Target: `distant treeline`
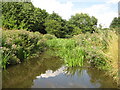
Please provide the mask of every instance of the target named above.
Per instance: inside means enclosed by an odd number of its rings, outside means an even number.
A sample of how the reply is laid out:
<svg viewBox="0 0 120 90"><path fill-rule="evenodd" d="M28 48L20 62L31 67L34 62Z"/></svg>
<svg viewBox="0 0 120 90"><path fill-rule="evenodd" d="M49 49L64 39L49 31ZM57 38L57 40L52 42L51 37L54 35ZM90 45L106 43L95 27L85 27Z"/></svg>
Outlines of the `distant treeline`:
<svg viewBox="0 0 120 90"><path fill-rule="evenodd" d="M22 29L30 31L38 31L43 34L49 33L47 34L53 34L58 37L62 38L66 37L70 37L77 34L89 32L92 33L97 31L97 22L98 20L93 16L91 17L87 14L79 13L81 14L76 14L69 19L68 21L64 19L56 13L54 12L51 14L50 14L44 10L43 10L39 8L34 7L32 3L30 2L3 2L2 5L2 27L8 29ZM118 27L115 25L118 25L119 27L118 21L120 21L119 18L115 18L111 24L110 28L111 27Z"/></svg>

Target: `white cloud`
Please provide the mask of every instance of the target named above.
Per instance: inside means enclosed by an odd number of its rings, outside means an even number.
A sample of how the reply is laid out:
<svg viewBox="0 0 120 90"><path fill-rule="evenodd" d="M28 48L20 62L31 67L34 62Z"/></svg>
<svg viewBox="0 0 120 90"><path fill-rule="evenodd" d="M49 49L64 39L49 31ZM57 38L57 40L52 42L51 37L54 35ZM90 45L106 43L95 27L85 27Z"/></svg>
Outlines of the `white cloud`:
<svg viewBox="0 0 120 90"><path fill-rule="evenodd" d="M72 14L72 8L73 4L72 3L68 1L67 3L61 3L57 1L59 0L32 0L34 6L35 4L36 7L40 7L42 9L46 9L47 12L52 13L53 11L57 13L65 19L69 17L68 16Z"/></svg>
<svg viewBox="0 0 120 90"><path fill-rule="evenodd" d="M98 5L94 5L88 8L86 8L75 12L82 12L87 13L92 16L95 16L98 20L98 24L102 24L103 27L109 27L110 24L113 18L118 16L117 11L116 9L116 12L111 10L111 7L107 4L100 4Z"/></svg>
<svg viewBox="0 0 120 90"><path fill-rule="evenodd" d="M94 2L107 2L111 0L60 0L58 1L63 1L68 2L66 1L77 2L88 2L86 3L91 2L89 3Z"/></svg>
<svg viewBox="0 0 120 90"><path fill-rule="evenodd" d="M120 1L118 0L110 0L106 3L116 4Z"/></svg>
<svg viewBox="0 0 120 90"><path fill-rule="evenodd" d="M61 68L57 70L54 72L51 70L47 70L46 73L42 74L41 75L36 77L37 78L45 78L54 77L62 73L64 72L62 71L66 68L65 67L61 67Z"/></svg>
<svg viewBox="0 0 120 90"><path fill-rule="evenodd" d="M103 0L95 1L97 0L92 0L93 3L93 1L96 2L104 2L104 4L99 4L91 6L87 8L84 8L80 9L82 8L77 9L73 9L73 5L75 8L75 4L74 6L73 2L84 2L84 0L65 0L65 3L63 3L59 2L64 0L32 0L32 1L34 5L34 6L38 7L42 9L46 9L47 12L52 13L53 11L57 13L61 16L62 16L63 19L67 19L67 21L70 17L70 16L75 14L76 13L81 13L79 12L87 13L92 16L95 16L98 20L98 24L101 24L107 27L109 26L111 22L114 17L117 17L118 13L117 15L117 10L115 11L112 9L114 8L109 5L114 4L118 2L118 0ZM86 2L91 2L91 0L87 0Z"/></svg>

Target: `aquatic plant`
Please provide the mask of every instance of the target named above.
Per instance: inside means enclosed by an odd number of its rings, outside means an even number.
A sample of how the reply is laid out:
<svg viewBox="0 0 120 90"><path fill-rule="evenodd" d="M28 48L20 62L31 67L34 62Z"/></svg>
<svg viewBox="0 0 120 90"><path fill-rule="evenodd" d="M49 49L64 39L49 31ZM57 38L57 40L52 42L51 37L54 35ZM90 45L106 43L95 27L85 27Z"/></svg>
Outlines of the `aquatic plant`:
<svg viewBox="0 0 120 90"><path fill-rule="evenodd" d="M3 56L2 59L2 60L1 64L3 69L6 69L6 65L9 64L8 61L9 60L9 56L10 52L8 54Z"/></svg>
<svg viewBox="0 0 120 90"><path fill-rule="evenodd" d="M55 39L51 40L48 40L47 42L48 46L54 48L56 50L57 49L56 55L57 55L64 59L64 60L66 64L66 66L72 67L75 66L83 66L84 56L85 54L83 49L79 47L76 47L76 43L75 40L69 39Z"/></svg>

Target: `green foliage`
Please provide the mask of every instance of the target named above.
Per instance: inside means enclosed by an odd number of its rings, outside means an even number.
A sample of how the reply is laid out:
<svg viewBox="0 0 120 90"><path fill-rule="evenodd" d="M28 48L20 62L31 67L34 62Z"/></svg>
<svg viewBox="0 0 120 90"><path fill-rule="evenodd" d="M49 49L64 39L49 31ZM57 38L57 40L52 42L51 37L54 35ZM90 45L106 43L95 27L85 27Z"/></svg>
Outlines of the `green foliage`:
<svg viewBox="0 0 120 90"><path fill-rule="evenodd" d="M70 36L68 37L70 37L74 35L80 34L82 31L79 27L77 27L74 25L70 23L69 22L68 20L66 23L66 37Z"/></svg>
<svg viewBox="0 0 120 90"><path fill-rule="evenodd" d="M54 35L48 34L44 34L43 37L45 39L50 40L56 38Z"/></svg>
<svg viewBox="0 0 120 90"><path fill-rule="evenodd" d="M43 34L47 34L46 33L54 35L59 38L69 38L75 35L79 34L83 32L83 33L88 32L92 32L96 30L97 20L94 16L90 17L89 15L85 14L77 14L69 19L69 21L62 19L62 17L57 14L53 12L52 14L48 14L45 10L42 10L39 8L34 7L32 3L31 2L25 3L27 2L3 2L2 5L2 17L3 25L2 27L9 29L22 29L32 31L38 31Z"/></svg>
<svg viewBox="0 0 120 90"><path fill-rule="evenodd" d="M69 20L70 21L66 21L62 19L59 15L53 12L53 13L46 18L45 24L47 33L52 34L53 34L57 37L62 38L66 37L67 38L72 37L74 35L81 34L79 33L91 32L91 33L97 30L96 26L94 25L97 25L97 19L94 17L93 16L91 17L86 14L76 14L76 15L71 17Z"/></svg>
<svg viewBox="0 0 120 90"><path fill-rule="evenodd" d="M77 14L74 16L73 16L69 19L69 23L74 25L80 29L82 29L80 30L84 33L87 32L91 32L91 33L95 31L95 28L97 24L97 20L94 16L90 17L89 15L81 13L82 14ZM80 31L79 33L81 33Z"/></svg>
<svg viewBox="0 0 120 90"><path fill-rule="evenodd" d="M101 30L96 33L91 34L89 33L77 35L72 38L76 40L78 45L84 48L85 52L86 53L85 58L91 65L100 69L108 69L108 67L110 67L108 62L109 62L111 61L107 58L106 53L109 46L108 43L110 42L111 38L112 37L110 33L111 31L112 30L108 30L102 31Z"/></svg>
<svg viewBox="0 0 120 90"><path fill-rule="evenodd" d="M33 56L35 56L41 52L43 51L46 46L45 41L42 37L42 35L38 32L31 32L23 30L13 30L15 31L11 30L3 30L2 48L3 53L2 58L3 59L2 62L4 68L7 66L5 65L15 64L19 63Z"/></svg>
<svg viewBox="0 0 120 90"><path fill-rule="evenodd" d="M10 64L8 63L10 51L7 55L3 55L2 60L2 65L1 63L2 67L3 68L5 69L7 64Z"/></svg>
<svg viewBox="0 0 120 90"><path fill-rule="evenodd" d="M120 28L120 17L115 17L112 21L110 27L111 28Z"/></svg>
<svg viewBox="0 0 120 90"><path fill-rule="evenodd" d="M51 34L55 35L55 36L60 38L65 37L66 32L65 25L65 20L64 20L57 14L53 12L53 13L48 16L45 21L45 24L44 24L46 28L45 30L46 30L48 34Z"/></svg>
<svg viewBox="0 0 120 90"><path fill-rule="evenodd" d="M76 66L83 66L84 56L84 50L83 50L79 47L75 47L76 45L75 41L70 39L69 40L67 39L51 39L53 40L48 40L47 42L48 46L55 49L56 50L58 51L56 52L58 56L59 56L64 59L65 62L67 66L71 67Z"/></svg>
<svg viewBox="0 0 120 90"><path fill-rule="evenodd" d="M35 8L31 2L25 3L27 2L3 2L2 5L2 15L3 23L3 27L9 29L24 29L32 31L38 31L44 34L45 32L46 34L45 27L44 25L43 25L48 14L45 10L41 10L40 8Z"/></svg>
<svg viewBox="0 0 120 90"><path fill-rule="evenodd" d="M107 69L109 64L108 63L109 61L106 56L105 52L106 52L108 48L108 44L109 40L111 37L109 33L108 32L110 31L105 30L107 31L100 31L96 33L90 34L92 33L85 33L84 35L84 33L77 35L76 34L73 38L67 39L55 39L49 40L47 41L47 45L51 48L55 49L56 50L56 54L62 58L63 58L67 66L73 67L74 66L83 66L83 64L86 60L89 64L90 62L90 65L100 69Z"/></svg>
<svg viewBox="0 0 120 90"><path fill-rule="evenodd" d="M115 30L117 34L120 34L120 17L115 17L112 21L109 27L112 28L110 29L114 31Z"/></svg>

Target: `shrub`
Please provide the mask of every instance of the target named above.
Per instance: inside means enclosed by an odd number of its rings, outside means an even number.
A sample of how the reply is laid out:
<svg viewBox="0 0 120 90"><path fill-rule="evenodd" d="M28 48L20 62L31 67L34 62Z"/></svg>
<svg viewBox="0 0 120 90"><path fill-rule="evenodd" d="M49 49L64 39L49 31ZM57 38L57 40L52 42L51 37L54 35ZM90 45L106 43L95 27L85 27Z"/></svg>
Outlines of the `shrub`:
<svg viewBox="0 0 120 90"><path fill-rule="evenodd" d="M15 64L17 64L34 55L39 52L39 53L43 51L45 46L45 39L44 41L42 37L43 35L38 32L31 32L23 30L3 30L3 35L2 44L3 50L2 48L3 52L3 67L4 65L3 69L4 67L5 69L6 65Z"/></svg>
<svg viewBox="0 0 120 90"><path fill-rule="evenodd" d="M44 33L43 38L48 40L56 38L56 36L49 34L45 34Z"/></svg>

